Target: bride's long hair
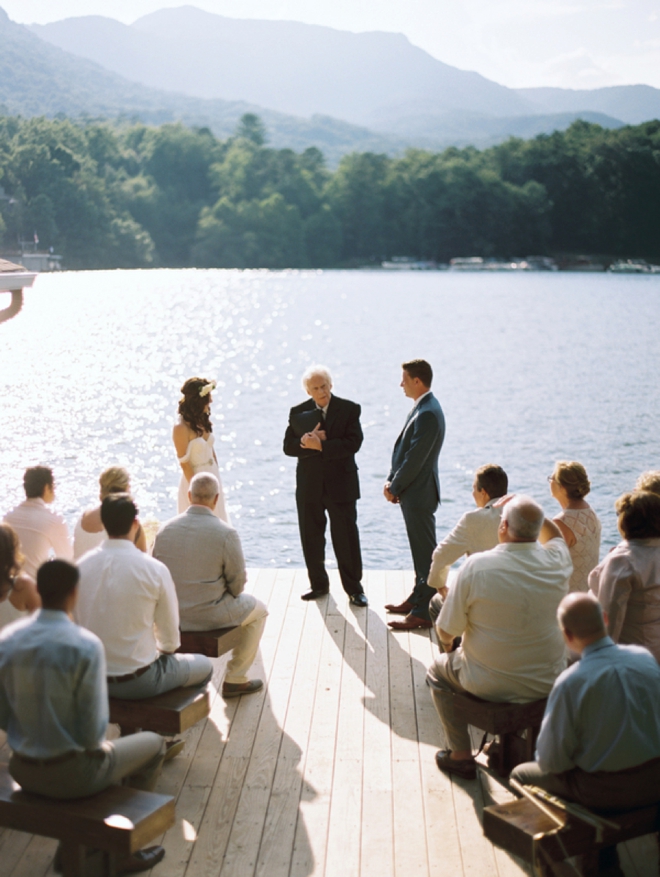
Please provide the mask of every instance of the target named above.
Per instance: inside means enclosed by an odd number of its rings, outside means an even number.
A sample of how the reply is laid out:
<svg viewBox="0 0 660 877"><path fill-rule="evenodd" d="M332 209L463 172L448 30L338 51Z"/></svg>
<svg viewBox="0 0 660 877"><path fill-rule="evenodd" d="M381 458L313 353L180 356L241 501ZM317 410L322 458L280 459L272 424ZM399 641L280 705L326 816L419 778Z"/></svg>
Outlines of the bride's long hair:
<svg viewBox="0 0 660 877"><path fill-rule="evenodd" d="M178 412L185 423L199 436L212 432L212 424L208 412L204 410L208 402L208 392L204 396L200 396L200 391L212 382L196 376L185 381L181 389L182 397L179 403Z"/></svg>

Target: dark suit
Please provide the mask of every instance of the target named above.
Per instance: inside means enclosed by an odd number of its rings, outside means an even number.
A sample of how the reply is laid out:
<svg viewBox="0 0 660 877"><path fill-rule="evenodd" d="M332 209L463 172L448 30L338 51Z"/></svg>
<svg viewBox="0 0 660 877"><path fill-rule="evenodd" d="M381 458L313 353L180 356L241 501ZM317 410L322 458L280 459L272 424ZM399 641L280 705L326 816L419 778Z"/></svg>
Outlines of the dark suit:
<svg viewBox="0 0 660 877"><path fill-rule="evenodd" d="M322 444L322 450L304 449L291 424L291 417L302 412L313 411L316 406L312 398L291 409L289 424L284 437L284 453L298 458L296 474L296 499L302 547L312 590L325 593L329 588L329 581L324 562L325 548L326 510L330 519L331 538L343 587L348 594L364 593L361 583L362 565L357 519L356 502L360 495L357 467L354 456L361 447L363 435L359 419L361 411L359 404L331 395L324 424L326 439ZM321 410L318 419L323 423Z"/></svg>
<svg viewBox="0 0 660 877"><path fill-rule="evenodd" d="M405 425L394 446L389 482L389 490L400 502L411 550L415 572L415 587L407 601L413 604L412 614L429 620L428 608L430 599L437 592L426 584L436 543L435 522L435 512L440 501L440 487L437 464L445 433L445 421L441 406L431 392L421 399L409 415Z"/></svg>

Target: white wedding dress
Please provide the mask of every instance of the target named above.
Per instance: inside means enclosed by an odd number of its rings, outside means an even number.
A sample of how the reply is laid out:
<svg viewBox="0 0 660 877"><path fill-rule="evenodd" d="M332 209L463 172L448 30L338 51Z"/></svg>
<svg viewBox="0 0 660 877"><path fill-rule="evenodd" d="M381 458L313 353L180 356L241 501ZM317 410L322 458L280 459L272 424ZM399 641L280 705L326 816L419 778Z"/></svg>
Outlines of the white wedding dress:
<svg viewBox="0 0 660 877"><path fill-rule="evenodd" d="M180 463L189 463L195 475L199 472L208 472L216 476L219 483L219 498L213 513L228 524L231 524L229 515L226 509L223 489L218 467L213 451L214 443L214 437L211 432L206 439L200 435L189 442L185 455L178 458ZM178 513L184 512L190 505L188 498L189 483L182 472L179 486L178 501Z"/></svg>

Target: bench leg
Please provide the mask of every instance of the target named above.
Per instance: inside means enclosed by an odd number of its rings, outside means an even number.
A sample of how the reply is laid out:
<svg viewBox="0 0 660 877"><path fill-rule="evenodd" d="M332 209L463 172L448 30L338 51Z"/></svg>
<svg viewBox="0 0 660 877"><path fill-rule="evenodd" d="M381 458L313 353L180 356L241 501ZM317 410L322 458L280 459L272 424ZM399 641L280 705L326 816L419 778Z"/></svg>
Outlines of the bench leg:
<svg viewBox="0 0 660 877"><path fill-rule="evenodd" d="M86 868L87 851L85 847L80 844L73 842L66 841L61 843L61 860L63 877L84 877Z"/></svg>

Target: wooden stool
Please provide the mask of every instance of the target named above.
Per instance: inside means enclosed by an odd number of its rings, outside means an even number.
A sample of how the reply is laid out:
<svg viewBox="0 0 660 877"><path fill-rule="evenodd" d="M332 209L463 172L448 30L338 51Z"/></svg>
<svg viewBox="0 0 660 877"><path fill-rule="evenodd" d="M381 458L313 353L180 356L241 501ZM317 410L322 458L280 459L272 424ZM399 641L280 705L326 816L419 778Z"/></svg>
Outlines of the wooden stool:
<svg viewBox="0 0 660 877"><path fill-rule="evenodd" d="M210 698L208 686L200 687L191 687L177 688L158 696L142 700L134 700L109 698L110 712L110 722L120 725L122 736L141 730L153 731L165 735L178 735L209 715L210 711Z"/></svg>
<svg viewBox="0 0 660 877"><path fill-rule="evenodd" d="M172 827L175 821L174 797L137 790L115 785L92 797L70 800L51 799L21 791L9 774L7 763L0 766L0 826L59 840L62 845L62 863L64 877L81 877L85 873L86 849L103 851L104 857L104 869L106 877L116 877L124 860Z"/></svg>
<svg viewBox="0 0 660 877"><path fill-rule="evenodd" d="M595 828L548 803L543 803L563 824L555 834L556 823L528 800L523 798L509 803L485 807L483 815L483 828L485 836L500 847L530 863L536 858L542 874L547 875L561 873L563 867L559 863L571 856L582 855L586 857L584 875L597 873L597 853L603 847L612 846L630 839L658 831L660 824L660 808L656 806L607 815L606 819L615 822L621 827L618 831L606 826L598 839Z"/></svg>
<svg viewBox="0 0 660 877"><path fill-rule="evenodd" d="M486 701L466 692L459 693L441 690L437 692L450 709L466 723L500 738L497 770L500 776L506 777L517 764L534 759L534 749L547 701L546 699L521 704L513 703L498 703ZM522 731L526 732L524 740L521 735Z"/></svg>
<svg viewBox="0 0 660 877"><path fill-rule="evenodd" d="M185 653L201 654L211 658L220 656L234 649L240 640L241 628L237 627L222 628L205 631L180 631L181 645L178 652Z"/></svg>

